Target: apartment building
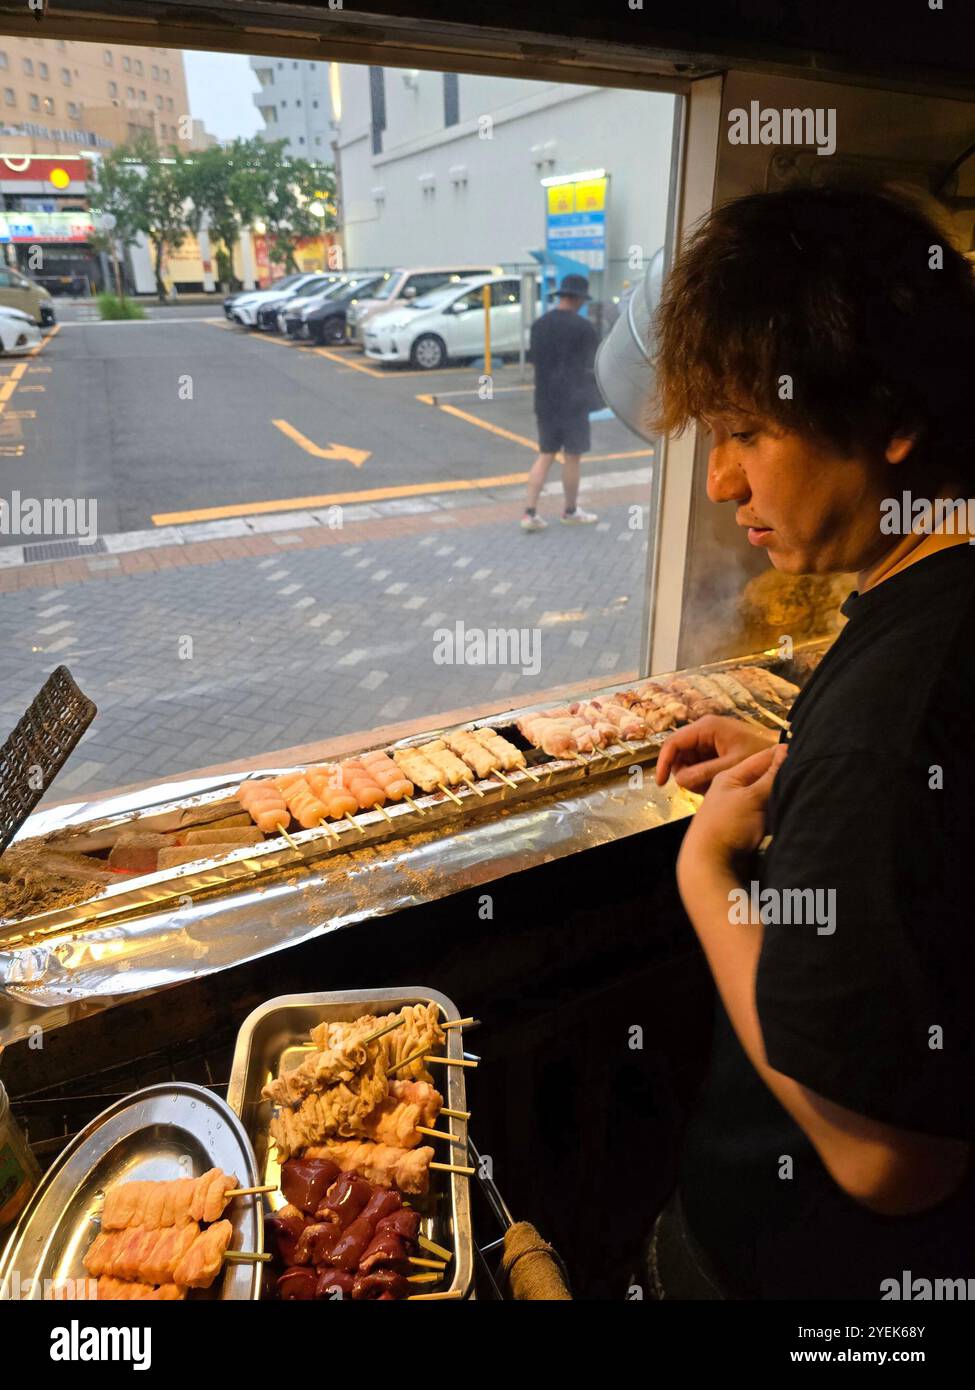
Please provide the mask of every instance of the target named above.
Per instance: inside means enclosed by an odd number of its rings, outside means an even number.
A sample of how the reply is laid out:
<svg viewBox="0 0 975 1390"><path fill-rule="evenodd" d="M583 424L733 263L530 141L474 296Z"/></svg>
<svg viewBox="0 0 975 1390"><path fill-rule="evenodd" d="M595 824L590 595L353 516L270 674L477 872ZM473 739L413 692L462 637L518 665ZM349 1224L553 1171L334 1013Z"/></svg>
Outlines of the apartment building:
<svg viewBox="0 0 975 1390"><path fill-rule="evenodd" d="M18 38L0 35L0 138L4 152L70 154L82 148L99 150L130 141L145 132L161 143L190 146L189 102L181 50L83 43L75 41Z"/></svg>
<svg viewBox="0 0 975 1390"><path fill-rule="evenodd" d="M286 140L288 156L331 163L331 143L333 138L327 80L329 63L253 56L249 62L261 85L253 98L264 121L262 137L267 140Z"/></svg>

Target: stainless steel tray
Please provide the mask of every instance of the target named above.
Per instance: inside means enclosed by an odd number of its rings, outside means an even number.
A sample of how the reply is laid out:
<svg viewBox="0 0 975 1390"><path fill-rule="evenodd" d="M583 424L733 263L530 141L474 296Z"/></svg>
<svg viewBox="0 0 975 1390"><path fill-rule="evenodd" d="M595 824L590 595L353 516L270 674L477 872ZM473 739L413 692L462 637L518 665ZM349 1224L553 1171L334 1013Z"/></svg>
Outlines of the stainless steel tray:
<svg viewBox="0 0 975 1390"><path fill-rule="evenodd" d="M274 1106L260 1096L266 1082L298 1063L311 1048L310 1029L325 1021L350 1021L366 1013L385 1014L411 1004L437 1004L444 1022L461 1017L450 998L424 987L403 988L280 996L265 1003L247 1017L238 1034L226 1101L240 1117L256 1155L261 1183L280 1183L280 1168L268 1132ZM417 1291L433 1301L470 1295L473 1267L473 1249L469 1181L465 1175L438 1173L432 1174L431 1189L437 1198L432 1216L423 1220L424 1235L454 1252L451 1281L447 1287L429 1292L420 1285ZM466 1111L464 1067L448 1067L446 1080L437 1084L444 1092L448 1108ZM446 1056L463 1058L462 1029L447 1032ZM463 1164L465 1149L458 1145L442 1145L444 1152L438 1159ZM452 1118L444 1123L467 1144L467 1122ZM281 1192L268 1195L274 1210L286 1204Z"/></svg>
<svg viewBox="0 0 975 1390"><path fill-rule="evenodd" d="M64 1297L64 1290L85 1297L88 1278L81 1260L99 1229L100 1202L109 1183L133 1179L160 1180L196 1176L215 1166L235 1175L244 1187L258 1184L255 1155L239 1118L222 1100L204 1087L179 1082L149 1087L117 1102L92 1120L63 1151L41 1181L20 1218L0 1261L0 1300L39 1299L53 1296ZM230 1263L210 1288L191 1292L192 1300L248 1300L260 1297L260 1264ZM234 1226L231 1249L263 1250L263 1211L259 1198L237 1198L225 1213Z"/></svg>

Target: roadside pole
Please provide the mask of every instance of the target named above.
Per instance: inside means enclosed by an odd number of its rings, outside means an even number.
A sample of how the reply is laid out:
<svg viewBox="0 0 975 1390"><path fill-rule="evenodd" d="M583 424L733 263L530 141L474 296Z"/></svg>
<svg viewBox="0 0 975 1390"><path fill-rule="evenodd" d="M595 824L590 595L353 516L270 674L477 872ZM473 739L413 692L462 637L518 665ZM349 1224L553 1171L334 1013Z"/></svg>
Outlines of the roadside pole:
<svg viewBox="0 0 975 1390"><path fill-rule="evenodd" d="M490 377L492 369L491 346L490 310L491 300L491 285L484 285L482 291L482 296L484 307L485 319L484 374Z"/></svg>

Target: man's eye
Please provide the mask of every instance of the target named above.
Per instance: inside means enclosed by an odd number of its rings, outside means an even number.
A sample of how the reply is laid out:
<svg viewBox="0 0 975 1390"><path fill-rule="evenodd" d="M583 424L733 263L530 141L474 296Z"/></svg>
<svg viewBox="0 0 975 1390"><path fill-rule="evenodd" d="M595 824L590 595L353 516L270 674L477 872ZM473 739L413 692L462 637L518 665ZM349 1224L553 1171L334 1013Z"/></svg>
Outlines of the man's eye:
<svg viewBox="0 0 975 1390"><path fill-rule="evenodd" d="M746 443L753 439L755 435L756 431L744 431L740 432L733 432L730 437L741 442Z"/></svg>

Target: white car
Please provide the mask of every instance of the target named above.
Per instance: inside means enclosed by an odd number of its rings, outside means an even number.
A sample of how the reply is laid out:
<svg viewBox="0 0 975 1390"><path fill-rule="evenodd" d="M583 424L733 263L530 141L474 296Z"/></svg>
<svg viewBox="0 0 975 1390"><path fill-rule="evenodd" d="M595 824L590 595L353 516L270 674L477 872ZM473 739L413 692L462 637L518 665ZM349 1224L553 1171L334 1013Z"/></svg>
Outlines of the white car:
<svg viewBox="0 0 975 1390"><path fill-rule="evenodd" d="M4 355L14 355L27 352L42 342L41 329L28 314L20 310L0 306L0 346Z"/></svg>
<svg viewBox="0 0 975 1390"><path fill-rule="evenodd" d="M445 286L374 316L365 324L364 343L367 358L386 363L410 363L414 368L432 370L445 366L450 359L476 358L483 355L485 347L484 287L489 286L491 351L499 355L518 353L523 334L520 277L494 275L474 277Z"/></svg>
<svg viewBox="0 0 975 1390"><path fill-rule="evenodd" d="M246 327L256 326L258 312L262 305L270 301L281 297L283 290L279 287L239 295L230 304L230 319ZM293 280L287 289L297 291L303 285L321 277L319 273L307 273Z"/></svg>

